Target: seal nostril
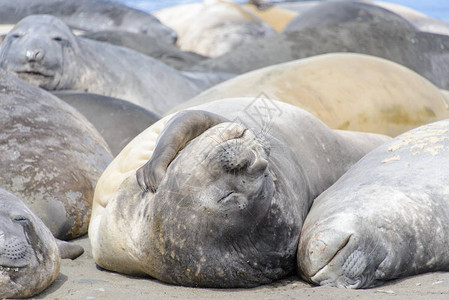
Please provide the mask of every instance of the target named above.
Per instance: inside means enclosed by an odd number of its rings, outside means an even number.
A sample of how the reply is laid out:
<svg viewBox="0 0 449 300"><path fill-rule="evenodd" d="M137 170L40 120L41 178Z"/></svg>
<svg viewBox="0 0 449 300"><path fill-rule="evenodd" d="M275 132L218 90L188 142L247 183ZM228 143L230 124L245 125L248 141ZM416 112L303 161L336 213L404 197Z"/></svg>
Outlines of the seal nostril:
<svg viewBox="0 0 449 300"><path fill-rule="evenodd" d="M32 62L39 62L43 59L44 55L44 51L41 49L36 49L34 50L27 50L26 53L26 57L27 61Z"/></svg>

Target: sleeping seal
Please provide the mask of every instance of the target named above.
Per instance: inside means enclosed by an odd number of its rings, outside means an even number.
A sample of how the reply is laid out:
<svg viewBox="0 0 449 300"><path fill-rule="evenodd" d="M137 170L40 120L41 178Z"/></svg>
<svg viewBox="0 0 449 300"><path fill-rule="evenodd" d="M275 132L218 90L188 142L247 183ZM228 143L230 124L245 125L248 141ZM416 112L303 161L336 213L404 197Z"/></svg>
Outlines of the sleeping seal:
<svg viewBox="0 0 449 300"><path fill-rule="evenodd" d="M160 23L160 21L152 15L127 6L122 4L117 1L105 0L17 0L13 1L7 0L0 0L0 22L3 24L15 24L28 15L47 14L52 15L61 19L72 28L87 31L114 30L121 30L148 35L162 41L172 44L176 43L177 37L176 32L168 27Z"/></svg>
<svg viewBox="0 0 449 300"><path fill-rule="evenodd" d="M182 73L152 58L132 50L75 36L61 20L49 15L37 15L27 17L18 23L8 34L0 49L0 67L13 72L26 81L47 90L72 90L89 92L126 100L160 114L175 105L194 96L202 90L230 76L221 77L216 74L206 74Z"/></svg>
<svg viewBox="0 0 449 300"><path fill-rule="evenodd" d="M1 169L0 186L21 198L27 205L46 225L57 238L70 239L86 234L91 212L92 197L97 180L112 158L107 144L94 127L78 111L54 96L21 80L0 68L0 171Z"/></svg>
<svg viewBox="0 0 449 300"><path fill-rule="evenodd" d="M94 261L102 268L127 274L150 275L164 282L190 286L215 287L249 287L271 282L285 276L294 270L298 238L303 221L314 198L335 181L354 163L371 149L389 138L374 134L334 131L305 111L287 104L266 99L237 98L213 102L163 118L131 141L109 166L97 184L89 233ZM262 120L257 112L264 112Z"/></svg>
<svg viewBox="0 0 449 300"><path fill-rule="evenodd" d="M447 184L449 177L449 172L446 167L449 163L449 119L416 128L399 136L369 153L355 165L330 188L316 199L306 219L300 239L298 254L299 273L303 278L316 284L350 288L366 288L378 285L388 280L433 271L449 271L449 188Z"/></svg>
<svg viewBox="0 0 449 300"><path fill-rule="evenodd" d="M18 198L0 187L0 298L25 298L33 296L39 293L49 286L56 278L59 271L61 258L75 258L82 254L83 251L81 247L77 245L55 240L52 234L39 218ZM60 252L59 245L62 246Z"/></svg>

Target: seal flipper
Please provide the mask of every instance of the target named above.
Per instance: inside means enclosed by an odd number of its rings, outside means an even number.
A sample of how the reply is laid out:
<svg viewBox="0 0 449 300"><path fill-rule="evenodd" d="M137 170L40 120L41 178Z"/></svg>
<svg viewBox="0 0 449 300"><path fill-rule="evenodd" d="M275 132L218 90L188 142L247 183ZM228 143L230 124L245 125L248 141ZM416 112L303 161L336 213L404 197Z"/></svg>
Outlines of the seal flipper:
<svg viewBox="0 0 449 300"><path fill-rule="evenodd" d="M136 171L136 176L139 186L145 191L149 190L154 193L165 174L168 166L175 157L179 151L183 149L188 142L200 135L209 128L221 123L230 121L219 115L205 111L193 110L189 110L181 112L174 116L168 125L162 132L156 146L150 159L147 163Z"/></svg>
<svg viewBox="0 0 449 300"><path fill-rule="evenodd" d="M79 245L57 239L55 239L60 253L61 259L67 259L69 258L73 260L75 259L84 253L84 249Z"/></svg>

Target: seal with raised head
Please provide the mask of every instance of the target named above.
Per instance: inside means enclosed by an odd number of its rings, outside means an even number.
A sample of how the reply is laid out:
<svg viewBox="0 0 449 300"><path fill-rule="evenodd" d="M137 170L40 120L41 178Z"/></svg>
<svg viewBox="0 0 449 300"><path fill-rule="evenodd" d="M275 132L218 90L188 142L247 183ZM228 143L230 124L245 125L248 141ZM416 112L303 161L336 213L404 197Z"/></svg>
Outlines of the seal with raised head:
<svg viewBox="0 0 449 300"><path fill-rule="evenodd" d="M87 31L114 30L120 30L143 34L153 37L159 40L174 44L177 39L177 35L175 31L161 23L157 18L150 14L127 6L117 1L105 0L20 0L13 1L5 0L0 0L0 6L2 9L0 12L0 23L5 24L16 24L22 19L30 15L45 14L56 16L62 20L72 28Z"/></svg>
<svg viewBox="0 0 449 300"><path fill-rule="evenodd" d="M0 293L0 298L24 298L31 297L39 293L49 286L56 278L59 271L61 258L75 258L82 254L83 250L80 246L60 241L56 241L52 234L39 218L18 198L9 192L0 188Z"/></svg>
<svg viewBox="0 0 449 300"><path fill-rule="evenodd" d="M388 280L433 271L449 271L449 188L447 184L449 177L449 172L446 167L449 163L449 119L416 128L399 136L369 153L355 165L331 187L316 199L306 219L300 239L298 254L299 273L303 278L316 284L350 288L369 288L383 283Z"/></svg>
<svg viewBox="0 0 449 300"><path fill-rule="evenodd" d="M45 91L35 87L0 69L0 167L2 174L0 178L0 186L21 198L28 206L46 225L58 239L71 239L86 233L90 217L93 192L97 180L112 158L107 144L95 128L77 111L66 103Z"/></svg>
<svg viewBox="0 0 449 300"><path fill-rule="evenodd" d="M37 15L27 17L20 21L8 34L0 49L0 67L13 72L26 81L47 90L71 90L89 92L126 100L160 114L175 105L187 100L206 88L229 77L220 78L219 74L193 74L180 72L153 58L129 49L78 37L71 32L67 25L60 20L50 15Z"/></svg>
<svg viewBox="0 0 449 300"><path fill-rule="evenodd" d="M231 100L218 101L163 118L130 142L105 171L97 184L89 233L94 260L101 267L118 272L137 275L149 275L169 283L191 286L214 287L249 287L271 282L285 276L295 269L295 256L302 223L314 198L334 182L354 163L374 147L388 139L384 136L355 132L333 131L307 112L290 105L265 99L238 98ZM265 111L271 113L260 120L254 117L254 111Z"/></svg>

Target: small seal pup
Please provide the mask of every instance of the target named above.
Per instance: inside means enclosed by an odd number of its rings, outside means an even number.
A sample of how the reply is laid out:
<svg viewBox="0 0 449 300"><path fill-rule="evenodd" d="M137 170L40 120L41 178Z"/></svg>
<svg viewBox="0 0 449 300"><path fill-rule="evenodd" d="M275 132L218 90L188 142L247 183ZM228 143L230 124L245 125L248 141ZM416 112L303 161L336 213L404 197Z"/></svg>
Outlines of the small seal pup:
<svg viewBox="0 0 449 300"><path fill-rule="evenodd" d="M103 0L18 0L14 1L4 0L0 0L0 22L4 24L16 24L22 19L30 15L45 14L52 15L61 19L72 28L91 32L103 30L120 30L143 34L150 36L162 41L172 44L176 43L177 37L176 32L170 28L162 24L157 18L152 15L122 4L117 1Z"/></svg>
<svg viewBox="0 0 449 300"><path fill-rule="evenodd" d="M331 187L316 199L306 219L300 239L297 258L299 273L303 278L316 284L348 288L367 288L379 285L388 280L434 271L449 271L449 188L447 184L449 177L449 172L446 167L449 163L449 119L416 128L399 136L369 153L356 164Z"/></svg>
<svg viewBox="0 0 449 300"><path fill-rule="evenodd" d="M71 32L67 25L60 20L50 15L36 15L23 18L8 34L0 49L0 67L16 74L22 79L34 85L50 91L57 90L71 90L89 92L126 100L159 114L163 113L170 108L190 98L214 84L229 78L229 75L221 75L217 73L182 73L153 58L129 49L78 37Z"/></svg>
<svg viewBox="0 0 449 300"><path fill-rule="evenodd" d="M320 121L302 109L280 102L270 102L266 99L237 98L213 102L163 118L131 141L104 172L97 185L94 198L92 219L89 228L89 236L95 262L105 269L132 275L150 275L162 281L179 285L209 287L250 287L271 282L287 275L295 269L295 256L302 223L314 198L334 182L353 164L371 149L389 139L384 136L372 134L331 130ZM254 112L263 110L264 106L272 118L266 115L263 122L255 118Z"/></svg>
<svg viewBox="0 0 449 300"><path fill-rule="evenodd" d="M61 258L75 258L82 254L83 250L80 246L61 241L57 241L49 230L44 224L19 198L0 187L0 298L27 298L38 294L50 285L56 278L59 271Z"/></svg>

